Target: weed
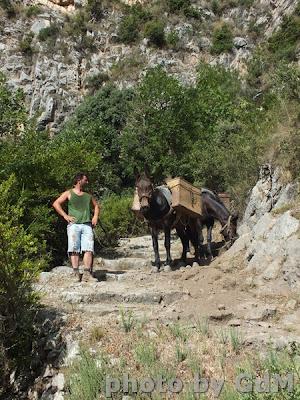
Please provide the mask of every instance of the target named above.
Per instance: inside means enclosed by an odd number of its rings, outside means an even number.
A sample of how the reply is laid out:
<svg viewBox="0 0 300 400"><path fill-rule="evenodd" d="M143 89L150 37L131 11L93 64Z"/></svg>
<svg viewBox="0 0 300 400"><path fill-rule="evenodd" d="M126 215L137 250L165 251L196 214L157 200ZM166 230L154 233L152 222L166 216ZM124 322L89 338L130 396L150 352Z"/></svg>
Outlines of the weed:
<svg viewBox="0 0 300 400"><path fill-rule="evenodd" d="M228 343L228 331L224 330L225 329L220 329L218 332L217 336L218 336L220 343L224 345Z"/></svg>
<svg viewBox="0 0 300 400"><path fill-rule="evenodd" d="M154 344L155 343L142 341L136 346L135 351L135 360L140 364L145 367L147 371L149 371L153 368L157 361L158 360L156 348Z"/></svg>
<svg viewBox="0 0 300 400"><path fill-rule="evenodd" d="M188 335L186 329L178 323L172 323L174 324L170 324L168 327L173 336L176 338L183 340L183 342L186 342L188 338Z"/></svg>
<svg viewBox="0 0 300 400"><path fill-rule="evenodd" d="M196 330L203 336L209 337L210 335L209 319L206 317L203 318L197 321Z"/></svg>
<svg viewBox="0 0 300 400"><path fill-rule="evenodd" d="M186 360L188 356L188 349L187 351L186 347L179 343L176 343L175 352L175 356L177 364L178 364Z"/></svg>
<svg viewBox="0 0 300 400"><path fill-rule="evenodd" d="M125 311L123 307L121 308L120 309L120 315L123 328L126 333L130 332L133 328L135 326L136 322L135 318L134 318L132 310L129 310Z"/></svg>
<svg viewBox="0 0 300 400"><path fill-rule="evenodd" d="M90 334L90 339L92 343L95 343L100 341L105 335L105 331L102 327L98 326L94 326L91 331Z"/></svg>
<svg viewBox="0 0 300 400"><path fill-rule="evenodd" d="M233 350L236 354L239 353L240 350L243 344L243 339L239 330L235 328L231 328L229 332L231 346Z"/></svg>

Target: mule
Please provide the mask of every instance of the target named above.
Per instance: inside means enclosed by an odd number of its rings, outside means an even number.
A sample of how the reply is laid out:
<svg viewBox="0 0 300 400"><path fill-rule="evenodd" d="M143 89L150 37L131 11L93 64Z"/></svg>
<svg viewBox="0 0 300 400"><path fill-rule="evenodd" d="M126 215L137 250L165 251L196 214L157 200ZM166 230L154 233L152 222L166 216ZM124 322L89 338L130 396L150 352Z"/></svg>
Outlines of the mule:
<svg viewBox="0 0 300 400"><path fill-rule="evenodd" d="M222 227L221 232L223 236L225 241L225 245L227 249L231 246L238 237L237 230L237 226L238 214L236 213L231 214L217 194L213 192L208 189L202 189L201 195L202 201L202 215L198 218L197 223L198 223L197 227L199 236L200 243L203 244L203 236L202 231L204 224L207 229L207 247L208 255L213 258L211 246L212 236L212 230L214 225L215 219L219 221Z"/></svg>
<svg viewBox="0 0 300 400"><path fill-rule="evenodd" d="M189 246L189 241L191 241L195 249L195 259L198 261L200 257L199 248L199 239L197 225L197 220L184 215L179 216L172 208L163 192L158 188L154 188L148 172L144 172L140 174L135 169L137 191L140 203L140 211L143 216L148 222L151 232L153 247L155 258L153 271L159 271L161 264L158 243L158 237L159 231L164 230L165 239L164 243L167 255L165 265L168 267L164 270L169 270L172 262L171 253L171 229L175 228L177 233L181 240L183 248L181 258L181 262L186 263L186 257Z"/></svg>

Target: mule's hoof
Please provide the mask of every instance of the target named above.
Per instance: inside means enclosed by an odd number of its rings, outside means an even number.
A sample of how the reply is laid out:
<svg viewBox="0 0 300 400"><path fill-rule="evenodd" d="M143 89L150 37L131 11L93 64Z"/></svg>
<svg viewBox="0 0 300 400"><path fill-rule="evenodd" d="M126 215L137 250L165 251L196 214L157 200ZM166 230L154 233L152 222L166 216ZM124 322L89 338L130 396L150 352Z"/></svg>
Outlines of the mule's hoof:
<svg viewBox="0 0 300 400"><path fill-rule="evenodd" d="M165 272L169 272L172 271L171 267L169 266L171 265L166 265L163 267L163 271Z"/></svg>
<svg viewBox="0 0 300 400"><path fill-rule="evenodd" d="M151 272L154 273L158 273L159 272L159 268L155 266L153 266Z"/></svg>

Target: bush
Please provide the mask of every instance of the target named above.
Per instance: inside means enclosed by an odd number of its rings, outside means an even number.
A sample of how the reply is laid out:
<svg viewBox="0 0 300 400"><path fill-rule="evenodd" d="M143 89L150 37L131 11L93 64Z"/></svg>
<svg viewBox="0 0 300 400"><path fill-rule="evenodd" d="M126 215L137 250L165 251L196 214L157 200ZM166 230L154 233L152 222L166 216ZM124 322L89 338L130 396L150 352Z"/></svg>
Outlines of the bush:
<svg viewBox="0 0 300 400"><path fill-rule="evenodd" d="M99 0L88 0L88 2L86 8L87 11L91 18L96 21L100 21L103 17L103 9L102 2Z"/></svg>
<svg viewBox="0 0 300 400"><path fill-rule="evenodd" d="M105 73L99 72L99 73L88 77L86 80L85 85L89 90L92 94L93 93L101 88L103 84L109 80L109 76Z"/></svg>
<svg viewBox="0 0 300 400"><path fill-rule="evenodd" d="M13 92L8 88L5 77L0 73L0 138L10 138L15 139L21 135L23 129L26 129L27 123L27 114L25 109L24 98L24 93L20 90ZM1 145L0 148L1 151Z"/></svg>
<svg viewBox="0 0 300 400"><path fill-rule="evenodd" d="M167 4L170 11L173 12L177 12L187 8L190 7L191 3L191 1L189 0L167 0Z"/></svg>
<svg viewBox="0 0 300 400"><path fill-rule="evenodd" d="M12 18L16 16L16 11L14 5L13 5L11 0L0 0L0 7L5 11L8 18Z"/></svg>
<svg viewBox="0 0 300 400"><path fill-rule="evenodd" d="M42 12L40 11L42 11L40 7L36 5L29 5L31 6L27 7L25 12L27 17L29 18L33 16L36 16Z"/></svg>
<svg viewBox="0 0 300 400"><path fill-rule="evenodd" d="M39 31L38 38L41 41L45 41L51 39L56 39L59 33L59 28L57 24L52 24L48 27L44 28Z"/></svg>
<svg viewBox="0 0 300 400"><path fill-rule="evenodd" d="M132 15L128 15L123 18L120 24L118 31L118 37L119 41L120 41L127 44L132 43L136 41L139 35L140 29L140 23L136 16Z"/></svg>
<svg viewBox="0 0 300 400"><path fill-rule="evenodd" d="M213 42L211 50L213 54L222 54L220 53L231 51L233 46L233 37L231 29L229 25L225 24L224 24L219 28L215 29L213 33Z"/></svg>
<svg viewBox="0 0 300 400"><path fill-rule="evenodd" d="M145 25L144 31L145 37L149 39L150 43L158 47L163 47L165 44L164 23L161 21L150 21L145 24Z"/></svg>
<svg viewBox="0 0 300 400"><path fill-rule="evenodd" d="M34 49L32 45L32 43L34 35L33 33L27 33L20 42L19 47L21 52L25 54L26 55L30 56L34 53Z"/></svg>
<svg viewBox="0 0 300 400"><path fill-rule="evenodd" d="M7 181L3 181L0 185L0 314L1 318L0 341L1 357L10 372L17 367L17 375L28 371L30 367L30 362L32 347L36 334L33 324L34 317L37 310L37 298L32 288L32 283L38 272L46 266L42 257L45 248L44 243L39 241L26 231L19 221L25 212L21 205L23 200L18 195L15 177L11 176ZM5 380L4 375L1 380Z"/></svg>
<svg viewBox="0 0 300 400"><path fill-rule="evenodd" d="M253 5L254 1L255 0L239 0L239 5L246 8L250 8Z"/></svg>
<svg viewBox="0 0 300 400"><path fill-rule="evenodd" d="M277 60L283 60L292 61L296 59L300 37L300 16L297 15L297 9L295 14L291 16L285 16L279 30L273 34L269 40L268 47L269 51L273 53L273 54Z"/></svg>
<svg viewBox="0 0 300 400"><path fill-rule="evenodd" d="M101 224L97 229L97 237L100 242L100 245L104 247L111 247L116 246L119 238L124 237L136 236L147 232L146 228L135 216L131 209L133 199L133 195L125 195L127 194L119 196L113 195L108 196L101 201L101 216L100 220Z"/></svg>
<svg viewBox="0 0 300 400"><path fill-rule="evenodd" d="M134 5L127 8L128 14L124 16L120 24L118 31L118 37L119 41L126 43L132 43L137 40L145 22L150 20L152 17L150 13L146 9L140 5Z"/></svg>
<svg viewBox="0 0 300 400"><path fill-rule="evenodd" d="M168 46L169 47L176 51L178 51L180 48L180 39L178 34L176 31L172 31L168 33L166 37L166 42Z"/></svg>

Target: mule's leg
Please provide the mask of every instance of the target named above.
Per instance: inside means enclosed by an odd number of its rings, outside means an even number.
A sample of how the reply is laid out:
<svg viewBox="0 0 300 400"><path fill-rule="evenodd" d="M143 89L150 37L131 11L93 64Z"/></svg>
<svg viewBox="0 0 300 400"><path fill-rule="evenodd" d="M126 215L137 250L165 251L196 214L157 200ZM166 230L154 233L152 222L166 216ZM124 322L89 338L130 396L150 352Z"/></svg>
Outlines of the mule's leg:
<svg viewBox="0 0 300 400"><path fill-rule="evenodd" d="M171 257L170 248L171 250L171 231L169 227L165 227L164 229L165 237L165 242L164 242L166 250L167 256L166 261L166 265L171 265L172 260Z"/></svg>
<svg viewBox="0 0 300 400"><path fill-rule="evenodd" d="M158 239L158 230L156 227L152 227L151 232L152 236L153 250L154 248L155 258L155 265L159 270L160 266L160 258L159 254Z"/></svg>
<svg viewBox="0 0 300 400"><path fill-rule="evenodd" d="M178 235L181 240L183 248L181 257L181 261L185 263L186 265L186 258L189 241L188 237L187 236L183 225L179 226L177 226L176 229Z"/></svg>
<svg viewBox="0 0 300 400"><path fill-rule="evenodd" d="M213 224L209 224L208 226L207 224L207 245L208 253L209 257L213 258L212 250L211 248L212 234Z"/></svg>
<svg viewBox="0 0 300 400"><path fill-rule="evenodd" d="M195 254L195 259L198 263L199 261L199 241L197 228L197 224L195 219L190 219L189 223L186 228L186 233L188 237L189 241L191 241L195 251L194 256Z"/></svg>

